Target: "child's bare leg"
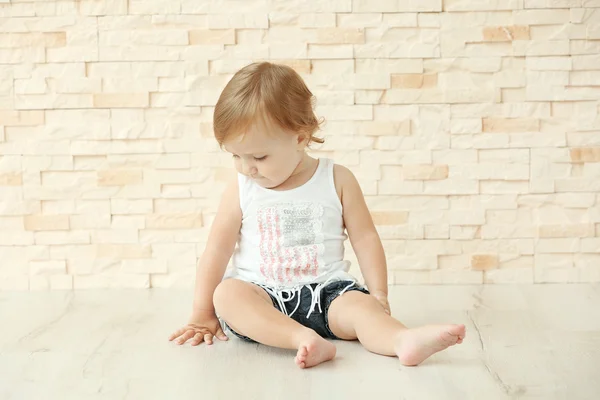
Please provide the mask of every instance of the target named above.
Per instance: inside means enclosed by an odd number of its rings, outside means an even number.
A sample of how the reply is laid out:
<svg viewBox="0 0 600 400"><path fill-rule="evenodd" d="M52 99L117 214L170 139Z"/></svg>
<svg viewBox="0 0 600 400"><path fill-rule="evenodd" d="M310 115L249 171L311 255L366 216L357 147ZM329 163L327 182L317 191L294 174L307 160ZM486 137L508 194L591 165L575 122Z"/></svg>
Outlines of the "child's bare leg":
<svg viewBox="0 0 600 400"><path fill-rule="evenodd" d="M397 356L404 365L417 365L435 353L455 344L460 344L465 336L465 325L430 325L412 329L408 329L398 321L386 314L377 300L372 296L356 291L348 292L334 300L330 306L328 316L330 328L335 335L346 340L359 340L367 350L378 354L390 356Z"/></svg>
<svg viewBox="0 0 600 400"><path fill-rule="evenodd" d="M214 294L214 304L217 312L236 332L251 338L260 343L274 347L298 350L295 362L302 368L311 367L334 358L337 350L334 345L321 337L313 330L303 326L274 308L271 299L263 289L253 284L235 279L227 279L218 286Z"/></svg>

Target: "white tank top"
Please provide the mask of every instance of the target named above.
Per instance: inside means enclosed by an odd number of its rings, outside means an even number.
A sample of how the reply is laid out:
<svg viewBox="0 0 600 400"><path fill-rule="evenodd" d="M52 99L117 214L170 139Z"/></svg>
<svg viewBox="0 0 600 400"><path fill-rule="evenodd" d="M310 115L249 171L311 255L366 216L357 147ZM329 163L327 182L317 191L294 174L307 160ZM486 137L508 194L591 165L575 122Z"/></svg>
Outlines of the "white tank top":
<svg viewBox="0 0 600 400"><path fill-rule="evenodd" d="M315 283L320 284L313 296L313 301L318 301L320 289L333 280L347 280L356 281L348 272L350 265L349 261L344 260L344 242L347 238L342 216L342 205L335 188L333 170L334 163L328 159L319 159L318 167L309 181L297 188L285 191L277 191L264 188L242 174L238 175L240 203L242 214L242 223L237 246L232 259L232 269L227 276L237 278L271 288L269 292L287 301L292 293L298 291L303 285Z"/></svg>

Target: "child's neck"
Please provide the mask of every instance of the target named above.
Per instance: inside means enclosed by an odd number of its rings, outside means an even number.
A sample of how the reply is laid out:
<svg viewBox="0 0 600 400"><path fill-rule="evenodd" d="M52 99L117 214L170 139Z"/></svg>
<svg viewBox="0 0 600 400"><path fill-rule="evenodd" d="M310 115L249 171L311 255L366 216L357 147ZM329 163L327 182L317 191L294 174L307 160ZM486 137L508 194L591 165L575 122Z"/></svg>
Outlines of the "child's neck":
<svg viewBox="0 0 600 400"><path fill-rule="evenodd" d="M282 191L294 189L298 187L303 185L310 180L316 171L319 162L317 159L310 157L305 151L300 161L288 179L278 186L271 189L273 190Z"/></svg>

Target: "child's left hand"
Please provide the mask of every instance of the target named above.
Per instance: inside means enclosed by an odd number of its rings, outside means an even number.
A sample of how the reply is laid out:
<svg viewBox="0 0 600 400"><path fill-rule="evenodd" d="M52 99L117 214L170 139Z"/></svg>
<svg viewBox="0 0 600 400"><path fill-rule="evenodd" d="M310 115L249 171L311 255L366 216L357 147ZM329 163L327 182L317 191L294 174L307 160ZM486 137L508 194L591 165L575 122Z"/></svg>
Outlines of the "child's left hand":
<svg viewBox="0 0 600 400"><path fill-rule="evenodd" d="M373 295L372 296L376 298L379 303L381 304L385 311L388 315L391 315L391 311L387 296L387 294L383 293L375 292L371 294Z"/></svg>

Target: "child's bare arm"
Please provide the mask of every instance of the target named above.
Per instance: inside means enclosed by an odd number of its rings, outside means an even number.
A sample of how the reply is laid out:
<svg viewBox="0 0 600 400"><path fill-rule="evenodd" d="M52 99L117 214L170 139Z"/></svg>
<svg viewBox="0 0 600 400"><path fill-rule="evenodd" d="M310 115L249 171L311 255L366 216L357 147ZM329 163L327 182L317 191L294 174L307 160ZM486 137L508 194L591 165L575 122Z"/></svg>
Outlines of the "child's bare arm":
<svg viewBox="0 0 600 400"><path fill-rule="evenodd" d="M209 311L214 313L213 296L215 289L223 278L226 268L235 248L241 225L242 215L239 203L239 192L237 180L232 178L223 194L217 213L213 222L205 250L198 264L196 276L193 307L194 311Z"/></svg>
<svg viewBox="0 0 600 400"><path fill-rule="evenodd" d="M227 340L215 313L213 302L213 295L216 288L222 279L229 260L234 250L241 225L241 211L239 205L239 197L237 180L233 180L225 190L216 216L213 222L207 245L197 267L193 306L193 311L188 324L171 334L169 340L182 344L191 339L192 346L205 342L211 345L215 336L221 340Z"/></svg>
<svg viewBox="0 0 600 400"><path fill-rule="evenodd" d="M386 297L388 292L387 283L387 265L383 248L379 235L375 227L359 184L352 172L343 166L335 165L334 172L336 187L340 196L343 208L343 218L351 244L356 254L366 284L371 293L376 297Z"/></svg>

